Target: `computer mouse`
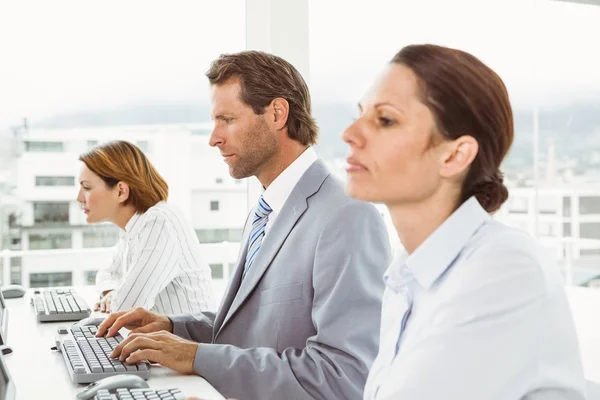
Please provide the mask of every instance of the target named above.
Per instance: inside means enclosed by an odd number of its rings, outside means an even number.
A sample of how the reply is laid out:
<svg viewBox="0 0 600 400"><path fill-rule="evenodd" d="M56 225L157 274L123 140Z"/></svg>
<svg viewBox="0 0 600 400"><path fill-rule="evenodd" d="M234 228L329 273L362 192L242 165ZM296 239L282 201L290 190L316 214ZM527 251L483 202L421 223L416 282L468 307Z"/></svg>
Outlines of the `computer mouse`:
<svg viewBox="0 0 600 400"><path fill-rule="evenodd" d="M94 398L99 390L105 390L114 391L119 388L136 389L142 389L149 388L148 384L141 376L121 374L105 378L88 385L84 390L77 394L76 399L79 400L86 400Z"/></svg>
<svg viewBox="0 0 600 400"><path fill-rule="evenodd" d="M73 324L73 326L98 326L104 321L106 317L90 317L82 319L81 320Z"/></svg>
<svg viewBox="0 0 600 400"><path fill-rule="evenodd" d="M8 285L1 288L2 294L5 299L15 298L19 298L24 296L26 290L23 286L14 284L12 285Z"/></svg>

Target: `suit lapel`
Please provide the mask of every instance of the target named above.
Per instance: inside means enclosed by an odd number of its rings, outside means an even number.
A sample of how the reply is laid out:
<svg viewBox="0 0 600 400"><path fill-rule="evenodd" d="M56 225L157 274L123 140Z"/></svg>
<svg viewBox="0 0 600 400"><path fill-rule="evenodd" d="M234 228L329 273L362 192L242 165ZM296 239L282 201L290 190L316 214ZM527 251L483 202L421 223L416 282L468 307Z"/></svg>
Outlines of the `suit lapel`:
<svg viewBox="0 0 600 400"><path fill-rule="evenodd" d="M274 258L301 216L308 209L307 199L317 192L322 184L330 173L322 160L317 160L306 172L292 191L288 199L265 237L263 242L250 269L239 287L237 294L233 293L237 285L229 284L227 298L234 297L228 311L224 313L225 307L220 313L226 315L218 329L215 320L215 337L223 328L253 291L271 264ZM244 248L238 264L234 278L241 279L241 274L243 270L246 258L249 237L251 226L247 220L243 244Z"/></svg>

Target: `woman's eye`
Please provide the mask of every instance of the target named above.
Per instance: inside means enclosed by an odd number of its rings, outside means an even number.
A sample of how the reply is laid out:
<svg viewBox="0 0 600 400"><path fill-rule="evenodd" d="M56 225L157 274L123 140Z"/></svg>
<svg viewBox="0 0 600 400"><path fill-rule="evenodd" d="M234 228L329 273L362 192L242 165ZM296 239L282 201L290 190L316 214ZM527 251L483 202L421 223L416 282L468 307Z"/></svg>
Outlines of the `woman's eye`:
<svg viewBox="0 0 600 400"><path fill-rule="evenodd" d="M390 126L394 124L394 121L388 118L384 117L379 117L378 119L381 125L385 127Z"/></svg>

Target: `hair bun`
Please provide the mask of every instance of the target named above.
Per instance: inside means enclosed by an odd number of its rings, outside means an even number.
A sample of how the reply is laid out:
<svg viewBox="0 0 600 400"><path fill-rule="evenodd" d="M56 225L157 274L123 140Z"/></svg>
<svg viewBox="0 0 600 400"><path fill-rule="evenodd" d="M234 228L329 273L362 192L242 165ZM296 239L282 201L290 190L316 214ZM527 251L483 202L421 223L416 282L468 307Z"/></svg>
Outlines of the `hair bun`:
<svg viewBox="0 0 600 400"><path fill-rule="evenodd" d="M488 213L492 213L498 210L508 197L508 190L503 182L503 174L498 170L496 173L481 183L475 185L472 189L472 195L475 196L481 205Z"/></svg>

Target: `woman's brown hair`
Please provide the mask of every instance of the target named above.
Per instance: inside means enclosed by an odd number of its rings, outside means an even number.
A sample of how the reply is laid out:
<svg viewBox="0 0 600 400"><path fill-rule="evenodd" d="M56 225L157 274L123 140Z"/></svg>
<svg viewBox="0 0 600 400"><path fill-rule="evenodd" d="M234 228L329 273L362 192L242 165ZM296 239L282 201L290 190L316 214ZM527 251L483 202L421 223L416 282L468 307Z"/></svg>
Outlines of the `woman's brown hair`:
<svg viewBox="0 0 600 400"><path fill-rule="evenodd" d="M444 138L452 140L464 135L472 136L478 143L479 151L472 163L462 188L461 203L474 195L486 211L491 212L498 210L508 197L508 191L503 182L503 177L499 168L513 142L514 130L513 115L507 90L501 78L491 69L478 59L470 54L459 50L433 45L412 45L403 48L390 62L407 66L415 73L419 80L421 101L430 109L435 118L438 131Z"/></svg>
<svg viewBox="0 0 600 400"><path fill-rule="evenodd" d="M141 150L137 146L125 141L113 141L98 146L79 157L80 161L84 162L88 169L100 177L108 187L113 188L120 182L126 183L130 189L129 197L124 204L131 204L139 212L144 212L161 201L166 201L168 197L168 185Z"/></svg>

